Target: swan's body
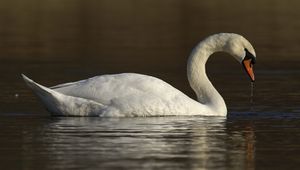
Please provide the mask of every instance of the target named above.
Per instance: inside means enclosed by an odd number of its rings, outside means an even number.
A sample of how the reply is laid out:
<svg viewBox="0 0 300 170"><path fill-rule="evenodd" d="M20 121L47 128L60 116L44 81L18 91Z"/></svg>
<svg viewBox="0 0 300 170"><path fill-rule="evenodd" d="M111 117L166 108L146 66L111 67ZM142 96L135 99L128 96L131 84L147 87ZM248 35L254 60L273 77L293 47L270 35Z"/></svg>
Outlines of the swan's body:
<svg viewBox="0 0 300 170"><path fill-rule="evenodd" d="M51 110L53 106L47 108L53 113L61 115L66 115L89 116L95 115L108 116L153 116L176 115L196 115L204 111L208 115L213 115L205 105L201 105L196 101L190 98L181 92L165 82L157 78L140 74L128 73L122 73L124 74L108 75L104 75L95 77L82 81L64 85L60 85L51 89L47 89L49 94L53 95L56 100L55 108L59 107L59 111ZM89 110L92 106L86 107L82 106L83 101L77 101L74 99L78 99L80 98L86 102L95 103L96 107L92 110ZM41 91L47 88L40 86ZM44 103L52 100L54 99L48 99ZM67 96L73 96L68 99ZM29 82L33 82L27 79ZM66 104L60 104L62 103L68 103ZM69 111L70 108L73 111Z"/></svg>
<svg viewBox="0 0 300 170"><path fill-rule="evenodd" d="M227 112L226 106L224 101L220 94L214 88L206 75L205 68L205 64L209 56L213 53L219 51L224 51L230 53L237 59L242 62L246 56L245 49L255 56L254 50L249 42L240 35L234 34L223 33L211 36L199 43L193 51L189 58L187 71L190 84L198 98L197 102L167 83L155 77L145 75L130 73L97 76L89 79L76 82L63 84L48 88L38 84L23 75L24 80L35 93L42 101L48 110L55 115L68 116L92 116L115 117L150 116L185 115L225 116Z"/></svg>

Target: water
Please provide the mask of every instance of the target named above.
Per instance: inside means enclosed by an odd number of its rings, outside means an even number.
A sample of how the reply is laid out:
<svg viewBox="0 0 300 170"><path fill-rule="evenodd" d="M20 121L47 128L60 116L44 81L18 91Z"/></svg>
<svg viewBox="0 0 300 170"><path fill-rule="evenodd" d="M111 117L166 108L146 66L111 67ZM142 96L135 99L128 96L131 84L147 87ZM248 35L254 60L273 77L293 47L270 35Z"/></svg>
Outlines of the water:
<svg viewBox="0 0 300 170"><path fill-rule="evenodd" d="M233 0L239 8L234 9L224 1L215 2L211 1L96 1L86 1L70 3L69 1L3 0L0 4L1 13L0 20L0 92L0 169L222 169L297 169L300 165L300 109L299 105L300 93L299 49L300 35L296 28L300 27L298 7L299 1L254 1L248 2ZM136 72L156 76L168 82L190 96L195 98L186 78L186 61L191 48L204 37L215 32L234 32L242 34L254 44L258 58L255 67L256 81L249 91L249 79L241 65L225 54L215 54L207 63L208 75L215 86L225 99L228 109L228 117L161 117L139 118L78 118L50 117L21 79L21 72L43 85L50 86L65 82L74 81L101 74L127 72Z"/></svg>
<svg viewBox="0 0 300 170"><path fill-rule="evenodd" d="M254 101L254 89L255 85L254 87L254 82L251 81L250 86L250 99L251 111L253 111Z"/></svg>
<svg viewBox="0 0 300 170"><path fill-rule="evenodd" d="M100 118L75 118L51 117L36 115L11 115L1 116L1 141L0 145L1 155L1 168L6 169L108 169L151 169L155 168L164 169L201 169L206 168L213 169L226 167L230 169L250 169L263 167L267 169L280 168L287 168L291 169L299 167L299 153L300 149L299 138L299 125L300 119L299 114L256 115L244 113L232 113L229 118L213 117L167 117L106 119Z"/></svg>

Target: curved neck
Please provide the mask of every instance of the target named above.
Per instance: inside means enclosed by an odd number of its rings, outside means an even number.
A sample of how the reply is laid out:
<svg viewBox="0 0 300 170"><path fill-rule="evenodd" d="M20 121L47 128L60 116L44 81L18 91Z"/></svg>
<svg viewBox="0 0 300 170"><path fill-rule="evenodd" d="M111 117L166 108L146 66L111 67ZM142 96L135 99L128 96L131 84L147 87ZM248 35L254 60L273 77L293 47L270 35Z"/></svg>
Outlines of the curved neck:
<svg viewBox="0 0 300 170"><path fill-rule="evenodd" d="M218 92L213 86L209 80L206 74L205 64L210 56L214 53L219 51L223 51L223 48L225 44L219 36L211 36L206 39L198 44L193 50L188 60L187 72L190 85L195 92L197 96L199 102L209 107L210 110L219 114L227 114L227 109L225 103L222 97Z"/></svg>

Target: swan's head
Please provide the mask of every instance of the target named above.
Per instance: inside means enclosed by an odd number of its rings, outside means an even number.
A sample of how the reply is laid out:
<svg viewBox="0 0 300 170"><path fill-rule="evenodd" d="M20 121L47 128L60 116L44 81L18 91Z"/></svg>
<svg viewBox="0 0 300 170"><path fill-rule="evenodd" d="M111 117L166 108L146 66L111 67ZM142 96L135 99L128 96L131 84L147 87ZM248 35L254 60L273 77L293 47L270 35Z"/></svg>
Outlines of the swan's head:
<svg viewBox="0 0 300 170"><path fill-rule="evenodd" d="M256 60L256 55L255 51L253 47L248 40L246 40L243 36L236 34L225 34L223 36L227 38L223 39L224 41L225 39L224 51L228 52L230 54L242 64L245 69L251 80L252 81L256 80L255 79L254 73L253 70L253 65L255 64Z"/></svg>

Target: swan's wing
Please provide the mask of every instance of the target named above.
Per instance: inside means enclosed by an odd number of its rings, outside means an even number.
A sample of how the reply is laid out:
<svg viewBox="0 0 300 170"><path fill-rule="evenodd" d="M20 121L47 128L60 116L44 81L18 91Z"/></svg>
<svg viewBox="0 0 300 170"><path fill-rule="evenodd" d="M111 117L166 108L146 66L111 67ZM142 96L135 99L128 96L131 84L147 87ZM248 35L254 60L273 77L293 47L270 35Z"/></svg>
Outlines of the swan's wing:
<svg viewBox="0 0 300 170"><path fill-rule="evenodd" d="M80 80L82 81L73 82L65 83L57 85L50 87L50 89L55 89L67 87L71 87L71 86L75 85L75 86L85 81L86 80Z"/></svg>
<svg viewBox="0 0 300 170"><path fill-rule="evenodd" d="M104 75L95 77L88 79L76 82L64 84L57 86L54 90L61 93L72 96L79 97L87 99L96 101L103 104L108 105L113 101L116 101L116 99L122 99L131 100L135 99L146 102L151 99L155 98L159 98L161 100L169 100L173 97L177 95L185 95L181 92L167 83L157 78L150 76L138 74L130 73L124 73L122 74L108 75Z"/></svg>
<svg viewBox="0 0 300 170"><path fill-rule="evenodd" d="M73 116L98 116L100 111L106 108L107 107L103 105L94 101L78 97L69 96L58 92L49 88L43 86L35 82L24 75L22 73L22 76L27 85L29 86L36 95L42 102L48 111L49 110L52 114L56 115Z"/></svg>

